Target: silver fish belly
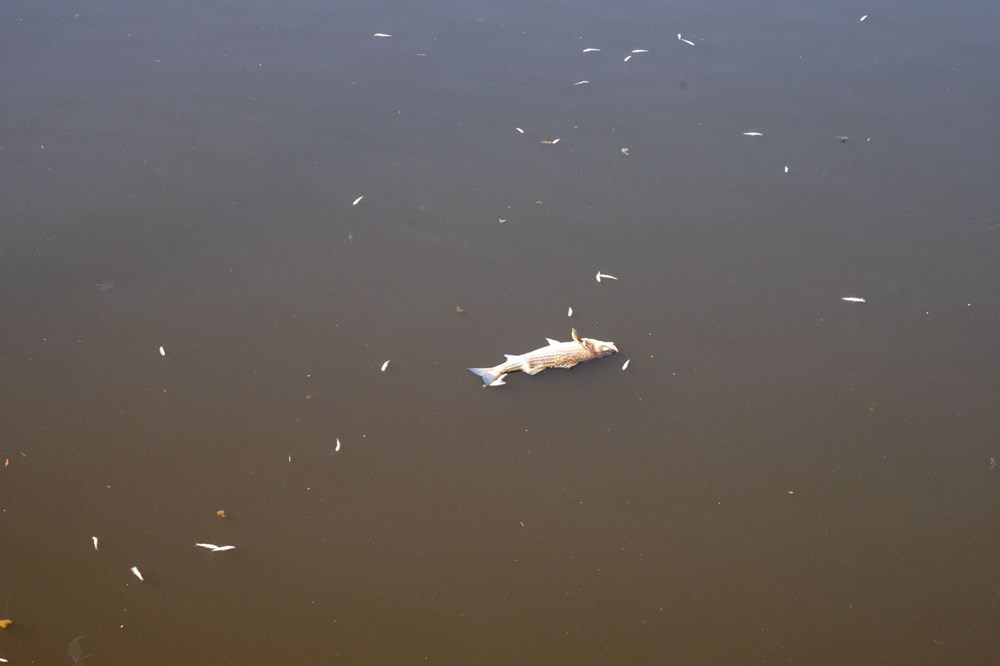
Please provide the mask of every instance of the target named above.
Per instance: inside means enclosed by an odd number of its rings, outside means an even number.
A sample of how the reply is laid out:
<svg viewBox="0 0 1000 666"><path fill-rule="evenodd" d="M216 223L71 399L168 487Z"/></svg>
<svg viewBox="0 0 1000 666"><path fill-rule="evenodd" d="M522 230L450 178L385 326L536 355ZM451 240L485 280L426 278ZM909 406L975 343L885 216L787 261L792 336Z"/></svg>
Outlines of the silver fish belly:
<svg viewBox="0 0 1000 666"><path fill-rule="evenodd" d="M549 368L571 368L581 362L603 357L619 351L613 343L587 338L581 338L575 328L572 331L573 341L564 342L548 339L548 345L520 355L506 355L507 360L499 365L488 368L467 368L482 379L485 386L495 387L505 385L504 378L512 372L523 372L532 376Z"/></svg>

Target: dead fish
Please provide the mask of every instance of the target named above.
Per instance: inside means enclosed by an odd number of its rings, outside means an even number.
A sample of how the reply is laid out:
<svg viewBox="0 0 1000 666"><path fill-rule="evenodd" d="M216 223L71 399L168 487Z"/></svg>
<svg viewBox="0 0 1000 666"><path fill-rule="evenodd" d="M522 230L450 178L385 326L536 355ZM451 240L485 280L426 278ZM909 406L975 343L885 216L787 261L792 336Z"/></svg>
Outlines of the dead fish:
<svg viewBox="0 0 1000 666"><path fill-rule="evenodd" d="M548 345L520 355L506 354L506 361L496 366L488 368L468 368L468 370L482 379L485 386L495 387L505 385L504 378L510 373L520 371L530 375L535 375L549 368L560 368L569 369L582 362L604 357L619 352L614 343L580 337L577 331L574 327L571 332L572 341L561 342L547 337Z"/></svg>

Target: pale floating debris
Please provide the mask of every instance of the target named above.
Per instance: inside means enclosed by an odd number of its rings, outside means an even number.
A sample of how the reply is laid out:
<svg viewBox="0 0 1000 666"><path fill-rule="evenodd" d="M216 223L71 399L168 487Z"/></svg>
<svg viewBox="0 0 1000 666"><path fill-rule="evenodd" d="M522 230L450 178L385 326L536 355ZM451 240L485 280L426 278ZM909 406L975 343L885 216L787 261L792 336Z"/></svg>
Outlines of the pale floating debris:
<svg viewBox="0 0 1000 666"><path fill-rule="evenodd" d="M373 37L380 38L389 38L393 36L390 34L384 33L378 32L380 33L374 33Z"/></svg>
<svg viewBox="0 0 1000 666"><path fill-rule="evenodd" d="M341 448L341 443L339 439L340 438L336 438L335 448L334 450L335 452L339 452Z"/></svg>
<svg viewBox="0 0 1000 666"><path fill-rule="evenodd" d="M784 173L789 173L789 168L786 164L784 167Z"/></svg>
<svg viewBox="0 0 1000 666"><path fill-rule="evenodd" d="M388 366L389 366L390 360L386 360L382 365L381 368L381 372L385 372Z"/></svg>
<svg viewBox="0 0 1000 666"><path fill-rule="evenodd" d="M633 49L631 52L632 54L647 53L650 51L647 49Z"/></svg>
<svg viewBox="0 0 1000 666"><path fill-rule="evenodd" d="M166 355L165 350L163 346L160 346L159 348L159 352L161 356L165 356Z"/></svg>
<svg viewBox="0 0 1000 666"><path fill-rule="evenodd" d="M584 48L582 52L585 53L596 52L600 52L601 50L600 48L588 47L589 48Z"/></svg>
<svg viewBox="0 0 1000 666"><path fill-rule="evenodd" d="M567 317L572 317L573 315L573 308L571 307L569 307L567 313Z"/></svg>
<svg viewBox="0 0 1000 666"><path fill-rule="evenodd" d="M596 281L600 283L604 279L618 280L619 278L609 274L605 274L599 271L596 275Z"/></svg>
<svg viewBox="0 0 1000 666"><path fill-rule="evenodd" d="M214 544L206 543L196 543L195 546L211 550L213 552L221 552L235 549L235 546L229 545L223 546L219 546Z"/></svg>
<svg viewBox="0 0 1000 666"><path fill-rule="evenodd" d="M749 131L743 133L744 136L753 137L759 137L763 136L763 134L759 132L753 131Z"/></svg>
<svg viewBox="0 0 1000 666"><path fill-rule="evenodd" d="M356 206L363 200L364 196L365 195L361 195L352 202L352 206Z"/></svg>
<svg viewBox="0 0 1000 666"><path fill-rule="evenodd" d="M553 140L542 140L539 142L545 145L553 145L557 144L562 140L559 138L557 138Z"/></svg>
<svg viewBox="0 0 1000 666"><path fill-rule="evenodd" d="M630 359L628 359L623 363L622 367L622 371L625 371L627 368L630 362Z"/></svg>
<svg viewBox="0 0 1000 666"><path fill-rule="evenodd" d="M632 57L632 55L629 55L624 58L624 62L628 62Z"/></svg>
<svg viewBox="0 0 1000 666"><path fill-rule="evenodd" d="M501 224L505 223L507 220L504 218L498 218L498 222Z"/></svg>
<svg viewBox="0 0 1000 666"><path fill-rule="evenodd" d="M679 41L691 46L695 46L694 42L685 38L681 38Z"/></svg>
<svg viewBox="0 0 1000 666"><path fill-rule="evenodd" d="M132 568L131 566L131 571L140 581L144 581L144 579L140 571L137 566L133 566Z"/></svg>
<svg viewBox="0 0 1000 666"><path fill-rule="evenodd" d="M571 85L576 86L578 86L588 84L591 82L588 80L581 80Z"/></svg>
<svg viewBox="0 0 1000 666"><path fill-rule="evenodd" d="M629 157L629 150L631 150L627 147L624 147L620 149L622 154L627 157L628 155Z"/></svg>
<svg viewBox="0 0 1000 666"><path fill-rule="evenodd" d="M868 17L868 15L867 14L860 17L859 21L862 22L864 22Z"/></svg>
<svg viewBox="0 0 1000 666"><path fill-rule="evenodd" d="M522 128L518 127L513 128L519 133L522 134L526 133L525 132Z"/></svg>
<svg viewBox="0 0 1000 666"><path fill-rule="evenodd" d="M99 541L97 536L92 536L93 548L94 546L95 551L99 549L98 548Z"/></svg>
<svg viewBox="0 0 1000 666"><path fill-rule="evenodd" d="M849 296L845 296L841 298L842 301L854 303L866 303L866 299L861 297Z"/></svg>

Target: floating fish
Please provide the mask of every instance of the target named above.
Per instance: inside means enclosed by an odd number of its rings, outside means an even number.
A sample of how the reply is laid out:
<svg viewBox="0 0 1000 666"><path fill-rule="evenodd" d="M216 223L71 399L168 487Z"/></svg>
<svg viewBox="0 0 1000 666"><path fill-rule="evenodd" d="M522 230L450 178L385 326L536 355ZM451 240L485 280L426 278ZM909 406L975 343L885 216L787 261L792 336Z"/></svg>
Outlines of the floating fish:
<svg viewBox="0 0 1000 666"><path fill-rule="evenodd" d="M99 541L97 536L92 536L91 539L92 537L93 546L95 550L98 550L98 547Z"/></svg>
<svg viewBox="0 0 1000 666"><path fill-rule="evenodd" d="M695 46L694 42L685 38L680 38L679 42L680 41L691 46Z"/></svg>
<svg viewBox="0 0 1000 666"><path fill-rule="evenodd" d="M382 370L380 371L385 372L390 362L391 361L387 360L382 364L381 369Z"/></svg>
<svg viewBox="0 0 1000 666"><path fill-rule="evenodd" d="M133 566L132 568L131 566L131 571L140 581L144 581L144 579L142 575L137 566Z"/></svg>
<svg viewBox="0 0 1000 666"><path fill-rule="evenodd" d="M374 33L373 37L382 38L390 38L393 36L390 34L384 33L378 32L380 33Z"/></svg>
<svg viewBox="0 0 1000 666"><path fill-rule="evenodd" d="M525 133L523 129L519 127L515 127L514 129L521 134L523 134Z"/></svg>
<svg viewBox="0 0 1000 666"><path fill-rule="evenodd" d="M599 48L590 47L583 49L583 53L595 52L599 52L602 50Z"/></svg>
<svg viewBox="0 0 1000 666"><path fill-rule="evenodd" d="M578 86L588 84L590 83L589 80L582 80L573 84L573 86Z"/></svg>
<svg viewBox="0 0 1000 666"><path fill-rule="evenodd" d="M161 356L165 356L166 354L165 350L163 346L160 346L159 348L159 352Z"/></svg>
<svg viewBox="0 0 1000 666"><path fill-rule="evenodd" d="M866 303L865 299L861 297L845 296L841 298L842 301L856 303Z"/></svg>
<svg viewBox="0 0 1000 666"><path fill-rule="evenodd" d="M647 53L650 51L647 49L635 49L631 51L632 54Z"/></svg>
<svg viewBox="0 0 1000 666"><path fill-rule="evenodd" d="M231 550L235 549L235 546L229 545L223 546L219 546L214 544L206 543L196 543L195 546L208 549L214 552L219 552Z"/></svg>
<svg viewBox="0 0 1000 666"><path fill-rule="evenodd" d="M363 200L364 196L365 195L361 195L353 201L352 206L356 206Z"/></svg>
<svg viewBox="0 0 1000 666"><path fill-rule="evenodd" d="M567 317L572 317L573 315L573 308L571 307L569 307L567 313Z"/></svg>
<svg viewBox="0 0 1000 666"><path fill-rule="evenodd" d="M600 283L604 279L618 280L619 278L609 274L605 274L599 271L595 277L596 281Z"/></svg>
<svg viewBox="0 0 1000 666"><path fill-rule="evenodd" d="M495 387L505 385L504 378L510 373L519 371L533 376L549 368L560 368L569 369L582 362L604 357L619 352L614 343L580 337L577 331L574 327L571 332L573 341L561 342L547 337L548 345L520 355L506 355L506 361L496 366L488 368L468 368L468 370L482 379L485 386Z"/></svg>
<svg viewBox="0 0 1000 666"><path fill-rule="evenodd" d="M630 359L627 359L623 364L621 369L624 371L628 368L630 361Z"/></svg>
<svg viewBox="0 0 1000 666"><path fill-rule="evenodd" d="M749 131L743 133L744 136L753 137L759 137L763 136L763 134L759 132L753 131Z"/></svg>
<svg viewBox="0 0 1000 666"><path fill-rule="evenodd" d="M341 443L339 439L340 438L336 438L335 448L334 450L335 452L339 452L341 448Z"/></svg>

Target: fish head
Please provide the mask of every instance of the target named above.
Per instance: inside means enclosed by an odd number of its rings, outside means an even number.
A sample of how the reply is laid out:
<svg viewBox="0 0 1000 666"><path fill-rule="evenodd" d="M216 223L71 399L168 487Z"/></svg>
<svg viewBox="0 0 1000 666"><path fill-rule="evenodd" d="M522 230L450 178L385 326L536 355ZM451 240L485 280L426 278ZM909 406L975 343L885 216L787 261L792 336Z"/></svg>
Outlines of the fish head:
<svg viewBox="0 0 1000 666"><path fill-rule="evenodd" d="M602 357L610 355L619 351L613 342L607 342L588 338L584 338L583 340L586 347L587 347L598 357Z"/></svg>

